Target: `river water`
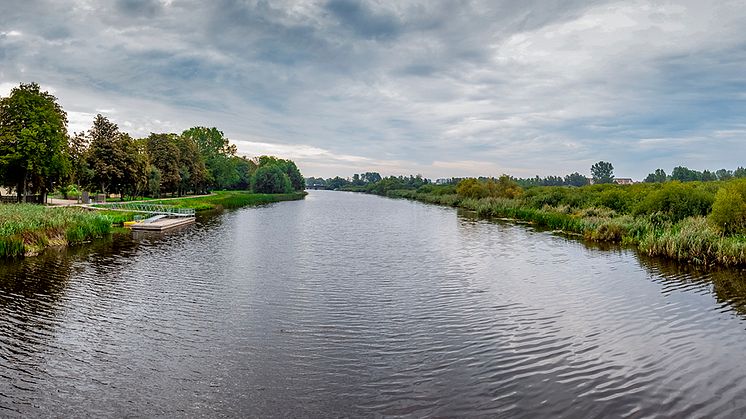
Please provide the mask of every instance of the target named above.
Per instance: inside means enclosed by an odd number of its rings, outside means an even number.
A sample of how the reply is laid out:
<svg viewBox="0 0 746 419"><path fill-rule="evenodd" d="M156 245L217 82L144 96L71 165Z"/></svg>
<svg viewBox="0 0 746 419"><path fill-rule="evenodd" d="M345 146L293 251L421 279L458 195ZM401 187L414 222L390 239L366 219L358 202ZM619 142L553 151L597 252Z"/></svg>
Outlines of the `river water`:
<svg viewBox="0 0 746 419"><path fill-rule="evenodd" d="M0 416L277 417L411 416L569 417L746 416L746 272L731 270L703 271L641 256L629 249L598 247L521 224L480 220L454 209L352 193L313 191L304 200L238 210L201 218L196 225L170 234L123 235L66 251L49 251L39 257L0 264Z"/></svg>

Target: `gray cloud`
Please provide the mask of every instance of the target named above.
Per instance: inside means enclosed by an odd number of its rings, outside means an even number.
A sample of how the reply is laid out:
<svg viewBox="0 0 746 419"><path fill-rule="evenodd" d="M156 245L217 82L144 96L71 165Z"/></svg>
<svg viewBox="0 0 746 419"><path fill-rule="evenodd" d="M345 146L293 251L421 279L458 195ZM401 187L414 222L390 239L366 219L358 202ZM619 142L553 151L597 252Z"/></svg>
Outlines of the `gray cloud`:
<svg viewBox="0 0 746 419"><path fill-rule="evenodd" d="M220 127L248 153L279 152L296 157L307 175L343 175L369 168L392 174L418 172L431 176L495 174L540 175L586 172L594 160L612 160L619 175L642 177L651 170L685 164L698 169L742 166L745 146L746 77L742 70L746 61L746 11L736 3L583 1L423 1L385 2L342 0L296 1L187 0L55 1L30 0L21 4L0 3L0 95L21 81L36 81L53 90L69 113L73 130L86 129L98 109L109 110L110 117L135 136L163 130L178 131L200 123Z"/></svg>

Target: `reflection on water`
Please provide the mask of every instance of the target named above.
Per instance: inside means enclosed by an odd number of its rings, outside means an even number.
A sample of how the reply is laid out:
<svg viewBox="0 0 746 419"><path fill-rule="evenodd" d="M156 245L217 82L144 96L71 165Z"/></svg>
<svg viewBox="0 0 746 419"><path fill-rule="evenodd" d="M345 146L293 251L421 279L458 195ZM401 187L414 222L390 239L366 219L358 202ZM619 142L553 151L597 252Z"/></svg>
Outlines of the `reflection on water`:
<svg viewBox="0 0 746 419"><path fill-rule="evenodd" d="M746 365L741 354L746 338L744 327L744 272L732 270L702 270L642 256L630 249L589 244L522 225L482 220L453 209L357 194L314 191L304 200L213 215L180 232L117 237L67 251L46 253L40 257L5 263L0 268L0 416L169 416L454 416L473 415L519 417L554 416L578 417L639 416L740 416L746 404Z"/></svg>

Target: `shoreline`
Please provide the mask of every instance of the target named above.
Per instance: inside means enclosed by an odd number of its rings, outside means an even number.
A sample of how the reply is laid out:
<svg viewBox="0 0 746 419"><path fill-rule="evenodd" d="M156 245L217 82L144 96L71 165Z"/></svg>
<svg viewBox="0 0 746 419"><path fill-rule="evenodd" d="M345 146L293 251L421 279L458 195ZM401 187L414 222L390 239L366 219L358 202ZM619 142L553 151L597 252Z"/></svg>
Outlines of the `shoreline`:
<svg viewBox="0 0 746 419"><path fill-rule="evenodd" d="M49 247L62 248L82 244L93 240L109 236L116 230L115 226L134 219L135 212L120 211L107 209L105 205L96 207L69 206L53 207L30 204L5 204L0 207L0 259L8 259L37 256ZM149 203L171 205L181 208L193 208L197 213L262 205L278 202L303 199L307 193L303 191L286 194L257 194L246 191L220 191L212 194L192 197L169 198L149 201Z"/></svg>
<svg viewBox="0 0 746 419"><path fill-rule="evenodd" d="M464 209L474 211L478 216L486 218L500 218L518 221L524 221L596 242L606 242L634 246L641 252L647 255L667 258L679 262L703 266L746 267L746 236L728 236L721 234L710 225L705 217L698 216L688 217L677 222L659 222L651 217L626 215L609 215L589 209L571 211L567 208L546 206L540 209L532 208L516 199L500 198L463 198L453 194L440 195L412 190L389 190L384 196Z"/></svg>

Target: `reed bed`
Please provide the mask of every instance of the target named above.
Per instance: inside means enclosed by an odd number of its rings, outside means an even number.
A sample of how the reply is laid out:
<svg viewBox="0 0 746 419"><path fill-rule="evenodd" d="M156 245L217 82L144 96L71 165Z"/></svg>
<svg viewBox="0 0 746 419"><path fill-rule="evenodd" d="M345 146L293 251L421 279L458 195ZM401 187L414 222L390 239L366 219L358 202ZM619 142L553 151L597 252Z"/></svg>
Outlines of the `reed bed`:
<svg viewBox="0 0 746 419"><path fill-rule="evenodd" d="M423 202L458 207L474 211L478 216L508 218L530 222L538 226L581 235L587 240L618 243L635 246L642 252L651 256L659 256L702 265L746 266L746 235L726 235L704 216L690 216L676 221L659 213L634 215L620 213L605 207L590 207L576 208L565 205L544 205L540 208L535 207L536 203L523 199L493 198L462 198L455 194L439 195L419 192L412 190L388 191L388 196L417 200Z"/></svg>
<svg viewBox="0 0 746 419"><path fill-rule="evenodd" d="M112 220L105 215L87 211L79 208L52 208L30 204L8 204L0 206L0 257L7 258L13 258L37 253L50 245L63 245L79 243L107 235L111 232Z"/></svg>

